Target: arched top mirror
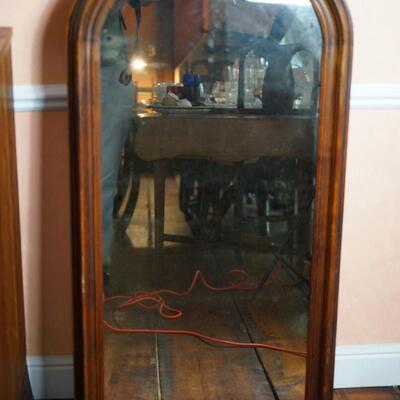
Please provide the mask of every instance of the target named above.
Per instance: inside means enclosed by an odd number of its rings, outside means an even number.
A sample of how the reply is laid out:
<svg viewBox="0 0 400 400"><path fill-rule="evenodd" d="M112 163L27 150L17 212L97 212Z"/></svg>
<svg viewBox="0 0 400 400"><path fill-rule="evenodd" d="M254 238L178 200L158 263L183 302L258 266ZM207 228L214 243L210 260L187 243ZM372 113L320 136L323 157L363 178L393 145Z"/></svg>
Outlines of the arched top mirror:
<svg viewBox="0 0 400 400"><path fill-rule="evenodd" d="M105 399L208 400L212 399L331 400L332 393L339 262L352 43L351 21L343 0L77 0L70 21L69 50L70 115L72 158L76 356L76 398Z"/></svg>

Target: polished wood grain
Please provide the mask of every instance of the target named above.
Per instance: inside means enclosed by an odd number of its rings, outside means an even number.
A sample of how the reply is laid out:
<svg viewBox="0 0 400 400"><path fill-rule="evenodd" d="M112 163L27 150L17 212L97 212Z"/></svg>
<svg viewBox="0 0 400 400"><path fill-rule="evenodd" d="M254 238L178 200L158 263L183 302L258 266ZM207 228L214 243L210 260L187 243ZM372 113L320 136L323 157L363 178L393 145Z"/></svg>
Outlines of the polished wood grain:
<svg viewBox="0 0 400 400"><path fill-rule="evenodd" d="M0 399L32 399L27 377L23 295L19 215L15 134L12 88L11 51L11 29L0 28L0 328Z"/></svg>
<svg viewBox="0 0 400 400"><path fill-rule="evenodd" d="M348 127L353 39L352 22L345 0L311 0L319 18L324 43L323 48L321 70L320 103L319 132L317 154L316 190L313 233L313 251L309 324L307 372L306 383L306 399L331 400L333 393L333 387L339 281L342 226Z"/></svg>
<svg viewBox="0 0 400 400"><path fill-rule="evenodd" d="M113 0L78 0L70 21L69 42L69 80L72 174L72 194L75 302L76 388L77 397L83 399L102 399L104 390L102 308L102 275L100 173L100 117L99 74L100 70L99 43L100 30ZM311 0L319 18L324 42L322 60L319 131L318 136L316 195L314 217L314 253L312 269L310 318L309 328L306 392L306 400L331 400L332 396L340 256L348 118L352 47L352 26L347 8L343 0Z"/></svg>

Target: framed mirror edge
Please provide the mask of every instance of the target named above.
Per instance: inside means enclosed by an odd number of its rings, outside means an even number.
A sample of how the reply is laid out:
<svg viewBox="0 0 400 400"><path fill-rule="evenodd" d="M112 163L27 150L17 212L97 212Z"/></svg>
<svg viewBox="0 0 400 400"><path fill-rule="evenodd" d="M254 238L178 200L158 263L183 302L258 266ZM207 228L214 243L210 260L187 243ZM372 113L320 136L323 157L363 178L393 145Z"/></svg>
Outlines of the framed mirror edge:
<svg viewBox="0 0 400 400"><path fill-rule="evenodd" d="M100 182L96 173L100 168L100 100L100 86L92 82L99 82L99 52L98 39L107 11L114 0L77 0L70 18L68 44L69 74L69 109L71 156L71 195L74 297L75 399L100 400L104 398L103 381L103 292L101 226L101 201L96 194L100 192ZM333 388L342 224L349 111L353 40L352 22L345 0L310 0L319 18L323 39L321 78L320 111L319 120L313 244L314 251L312 263L311 290L305 400L332 400Z"/></svg>

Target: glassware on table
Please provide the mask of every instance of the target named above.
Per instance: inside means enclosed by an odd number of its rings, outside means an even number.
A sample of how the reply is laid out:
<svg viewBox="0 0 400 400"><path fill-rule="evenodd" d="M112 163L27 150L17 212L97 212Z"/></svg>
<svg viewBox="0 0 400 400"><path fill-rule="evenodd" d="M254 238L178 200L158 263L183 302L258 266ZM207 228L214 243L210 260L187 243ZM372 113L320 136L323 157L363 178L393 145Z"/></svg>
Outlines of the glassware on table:
<svg viewBox="0 0 400 400"><path fill-rule="evenodd" d="M236 80L226 81L225 84L226 104L229 105L236 105L238 100L238 81Z"/></svg>
<svg viewBox="0 0 400 400"><path fill-rule="evenodd" d="M244 101L246 107L255 108L262 108L262 103L261 98L262 94L262 90L264 82L265 72L268 64L264 58L260 58L255 55L254 51L250 51L247 56L245 62L244 66L245 70L244 74L245 76L245 82L244 93L245 97Z"/></svg>
<svg viewBox="0 0 400 400"><path fill-rule="evenodd" d="M216 104L233 106L237 104L238 94L238 82L234 80L230 81L218 81L214 83L212 90L212 94L215 100Z"/></svg>
<svg viewBox="0 0 400 400"><path fill-rule="evenodd" d="M165 96L167 95L168 87L171 83L162 82L158 82L153 86L152 101L154 103L161 103Z"/></svg>
<svg viewBox="0 0 400 400"><path fill-rule="evenodd" d="M224 82L220 81L216 81L213 86L211 92L215 100L216 104L225 104L226 100L225 91L225 87Z"/></svg>

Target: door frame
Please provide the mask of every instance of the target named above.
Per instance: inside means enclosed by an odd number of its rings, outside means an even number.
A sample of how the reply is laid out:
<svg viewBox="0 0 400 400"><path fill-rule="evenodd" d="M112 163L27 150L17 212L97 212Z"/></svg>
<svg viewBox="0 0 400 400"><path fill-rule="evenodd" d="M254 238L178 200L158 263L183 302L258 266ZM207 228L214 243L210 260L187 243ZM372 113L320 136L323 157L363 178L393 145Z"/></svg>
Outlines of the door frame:
<svg viewBox="0 0 400 400"><path fill-rule="evenodd" d="M23 293L21 247L19 205L15 129L13 102L13 93L11 49L12 28L0 28L0 172L0 265L0 382L1 398L14 399L32 399L32 395L26 361L26 346L25 323Z"/></svg>
<svg viewBox="0 0 400 400"><path fill-rule="evenodd" d="M100 32L108 10L114 0L76 0L69 27L69 98L71 145L72 185L73 262L74 266L75 354L76 395L80 400L104 399L103 336L103 295L101 221L100 176L101 161L100 126ZM333 389L341 241L350 91L353 39L352 22L345 0L311 0L320 22L323 38L316 180L316 190L313 229L313 249L306 385L306 400L332 400Z"/></svg>

